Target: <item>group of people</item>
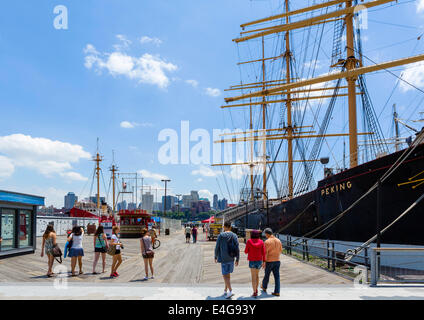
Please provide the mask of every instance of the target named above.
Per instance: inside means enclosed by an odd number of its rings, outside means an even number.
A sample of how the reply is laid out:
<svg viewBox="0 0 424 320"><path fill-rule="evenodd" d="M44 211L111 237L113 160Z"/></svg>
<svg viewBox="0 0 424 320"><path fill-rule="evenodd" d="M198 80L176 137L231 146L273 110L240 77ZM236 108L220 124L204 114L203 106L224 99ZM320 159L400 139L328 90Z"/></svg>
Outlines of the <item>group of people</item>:
<svg viewBox="0 0 424 320"><path fill-rule="evenodd" d="M197 242L198 230L195 224L191 226L187 225L185 227L185 231L186 243L190 243L190 239L192 236L193 240L193 243L195 243Z"/></svg>
<svg viewBox="0 0 424 320"><path fill-rule="evenodd" d="M94 257L92 269L92 274L97 274L96 267L101 254L102 260L102 273L105 273L106 263L106 253L112 254L112 261L110 277L118 277L119 275L117 271L122 262L122 255L121 250L125 249L119 237L119 226L113 226L111 238L109 242L102 225L99 225L97 228L93 238ZM79 272L78 275L83 275L83 264L82 259L84 255L83 243L84 229L79 226L75 226L67 238L67 242L64 249L65 255L71 258L71 274L73 277L77 276L75 269L78 261ZM152 237L146 227L141 230L140 247L141 253L144 261L145 273L144 280L149 280L148 270L150 266L151 275L150 279L154 278L153 260L154 256L153 246L154 240L154 234ZM48 267L47 276L51 278L54 274L52 270L55 258L53 254L53 250L57 245L57 238L56 233L52 225L48 225L43 235L42 239L41 258L46 254L48 258Z"/></svg>
<svg viewBox="0 0 424 320"><path fill-rule="evenodd" d="M282 251L282 246L281 241L274 236L271 228L267 228L263 231L267 239L265 242L260 239L261 231L255 231L251 232L251 238L246 242L245 253L249 262L249 266L251 273L252 284L253 292L252 297L258 297L259 277L259 272L261 268L265 269L265 274L261 286L262 291L266 293L271 272L273 274L275 282L275 288L271 295L280 296L280 276L279 272L280 266L280 255ZM221 263L221 270L225 285L224 294L227 299L234 295L231 286L230 275L234 270L234 266L238 266L240 257L240 252L238 238L236 234L231 231L231 222L224 222L224 231L218 236L215 248L215 263Z"/></svg>

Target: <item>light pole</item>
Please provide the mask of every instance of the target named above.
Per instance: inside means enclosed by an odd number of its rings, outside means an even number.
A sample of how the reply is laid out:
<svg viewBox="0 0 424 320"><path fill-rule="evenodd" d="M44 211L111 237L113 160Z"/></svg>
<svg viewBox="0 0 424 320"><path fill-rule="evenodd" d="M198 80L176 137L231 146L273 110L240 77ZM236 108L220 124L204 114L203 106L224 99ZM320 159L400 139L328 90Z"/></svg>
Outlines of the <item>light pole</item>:
<svg viewBox="0 0 424 320"><path fill-rule="evenodd" d="M178 194L176 195L178 199L177 206L178 210L177 208L177 214L179 214L180 206L180 198L182 195L183 194Z"/></svg>
<svg viewBox="0 0 424 320"><path fill-rule="evenodd" d="M165 196L164 201L165 199L164 204L164 213L166 216L166 204L167 200L166 202L167 198L167 183L171 181L170 179L162 179L161 181L165 183Z"/></svg>

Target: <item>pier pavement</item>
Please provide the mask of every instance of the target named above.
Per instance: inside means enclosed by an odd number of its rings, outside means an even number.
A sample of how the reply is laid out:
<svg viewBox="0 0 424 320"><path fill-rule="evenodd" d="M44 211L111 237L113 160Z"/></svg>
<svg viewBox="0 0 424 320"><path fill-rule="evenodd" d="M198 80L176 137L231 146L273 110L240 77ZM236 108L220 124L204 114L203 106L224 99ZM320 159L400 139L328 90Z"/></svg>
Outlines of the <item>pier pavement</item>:
<svg viewBox="0 0 424 320"><path fill-rule="evenodd" d="M0 260L0 299L148 299L201 300L205 299L218 300L223 299L223 282L221 274L220 265L215 263L213 253L215 242L207 241L206 234L200 232L197 243L186 244L182 230L168 236L160 235L161 246L155 250L154 266L155 270L155 278L143 282L144 268L138 239L121 239L125 247L123 251L123 262L118 271L120 275L118 278L109 278L112 257L107 256L106 273L92 275L93 249L93 237L86 235L84 239L83 275L70 277L70 258L65 258L61 266L55 262L56 273L62 270L62 274L50 278L46 277L47 263L46 257L40 258L41 239L37 239L37 249L35 254L13 257ZM280 272L281 294L278 298L268 294L262 294L258 299L317 299L321 300L344 299L390 299L390 297L424 299L424 287L384 288L355 287L351 281L338 275L300 261L288 256L282 255ZM241 257L239 265L231 276L235 300L250 299L251 290L250 281L250 273L244 249L244 243L240 242ZM58 243L63 248L66 238L58 236ZM272 292L274 284L271 276L268 292ZM101 260L97 266L97 272L101 272ZM263 269L259 276L263 279Z"/></svg>

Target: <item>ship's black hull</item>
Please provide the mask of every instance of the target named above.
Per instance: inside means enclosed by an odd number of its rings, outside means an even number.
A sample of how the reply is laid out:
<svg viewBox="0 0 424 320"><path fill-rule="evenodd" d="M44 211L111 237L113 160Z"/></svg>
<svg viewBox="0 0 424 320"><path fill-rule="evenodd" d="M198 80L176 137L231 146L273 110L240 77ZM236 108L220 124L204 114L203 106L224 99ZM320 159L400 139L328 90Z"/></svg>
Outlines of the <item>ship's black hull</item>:
<svg viewBox="0 0 424 320"><path fill-rule="evenodd" d="M302 236L324 224L345 210L358 199L367 192L404 152L400 151L350 169L329 177L319 182L316 190L292 199L269 209L268 218L264 212L259 220L262 227L265 221L274 231L295 236ZM382 229L391 223L424 193L424 184L417 186L420 182L398 186L424 171L424 144L420 144L402 165L381 185L382 203L381 225ZM332 226L317 236L316 238L348 241L365 242L375 235L377 231L377 193L375 189ZM419 245L424 245L424 199L405 216L384 233L381 239L382 243ZM424 173L411 180L412 181L424 178ZM249 227L253 227L250 222Z"/></svg>

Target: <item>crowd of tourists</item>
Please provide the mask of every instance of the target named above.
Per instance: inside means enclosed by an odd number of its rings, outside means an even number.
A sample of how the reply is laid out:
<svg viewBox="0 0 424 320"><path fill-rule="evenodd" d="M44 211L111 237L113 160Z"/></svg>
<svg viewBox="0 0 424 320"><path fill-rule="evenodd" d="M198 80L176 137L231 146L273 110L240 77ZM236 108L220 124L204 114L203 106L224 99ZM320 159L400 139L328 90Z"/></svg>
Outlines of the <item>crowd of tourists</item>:
<svg viewBox="0 0 424 320"><path fill-rule="evenodd" d="M93 242L93 246L94 256L92 268L92 275L98 274L96 268L101 255L102 261L102 273L106 273L106 255L109 254L112 258L110 278L119 277L118 269L122 262L122 252L124 246L119 237L119 226L113 226L112 231L112 235L109 241L102 225L99 225L94 233ZM68 235L63 254L64 258L68 257L71 258L71 276L74 277L84 274L83 267L84 248L83 247L84 229L76 225ZM48 261L48 266L47 277L51 277L54 275L53 266L55 259L62 264L62 250L58 247L56 233L52 225L48 225L43 235L42 239L41 258L46 254ZM145 270L145 275L144 280L149 280L149 267L151 275L150 279L154 279L153 257L154 259L153 242L154 244L155 231L153 230L152 236L147 228L141 229L140 249L144 264ZM78 262L78 275L75 271Z"/></svg>
<svg viewBox="0 0 424 320"><path fill-rule="evenodd" d="M251 237L247 240L244 252L249 263L253 292L252 297L258 297L258 291L259 285L266 294L271 273L273 274L275 285L272 295L280 296L280 256L282 252L282 245L280 240L274 236L271 228L265 228L264 233L266 240L262 240L260 231L255 230L251 231ZM238 237L231 229L231 223L227 221L223 227L223 232L217 237L214 253L215 262L221 264L221 271L225 285L224 294L226 298L230 298L234 295L231 284L231 274L239 264L240 256L240 251ZM101 224L94 233L93 243L94 258L92 268L92 274L97 274L96 267L101 255L102 261L102 273L105 273L106 261L106 254L112 255L112 261L110 278L118 277L118 269L122 262L122 252L124 246L119 237L119 226L112 227L112 235L109 242ZM84 253L83 244L84 230L80 227L74 227L69 235L64 249L65 255L71 257L71 276L83 275L83 261ZM146 228L141 230L140 251L143 259L145 275L144 280L154 279L153 257L154 258L153 244L155 240ZM50 277L54 274L52 270L58 246L55 230L50 224L43 235L41 257L45 253L48 258L48 269L47 276ZM190 237L196 244L198 231L195 225L191 226L186 225L184 231L187 243L190 243ZM260 284L259 273L261 268L264 269L264 276ZM79 274L75 271L78 262Z"/></svg>

